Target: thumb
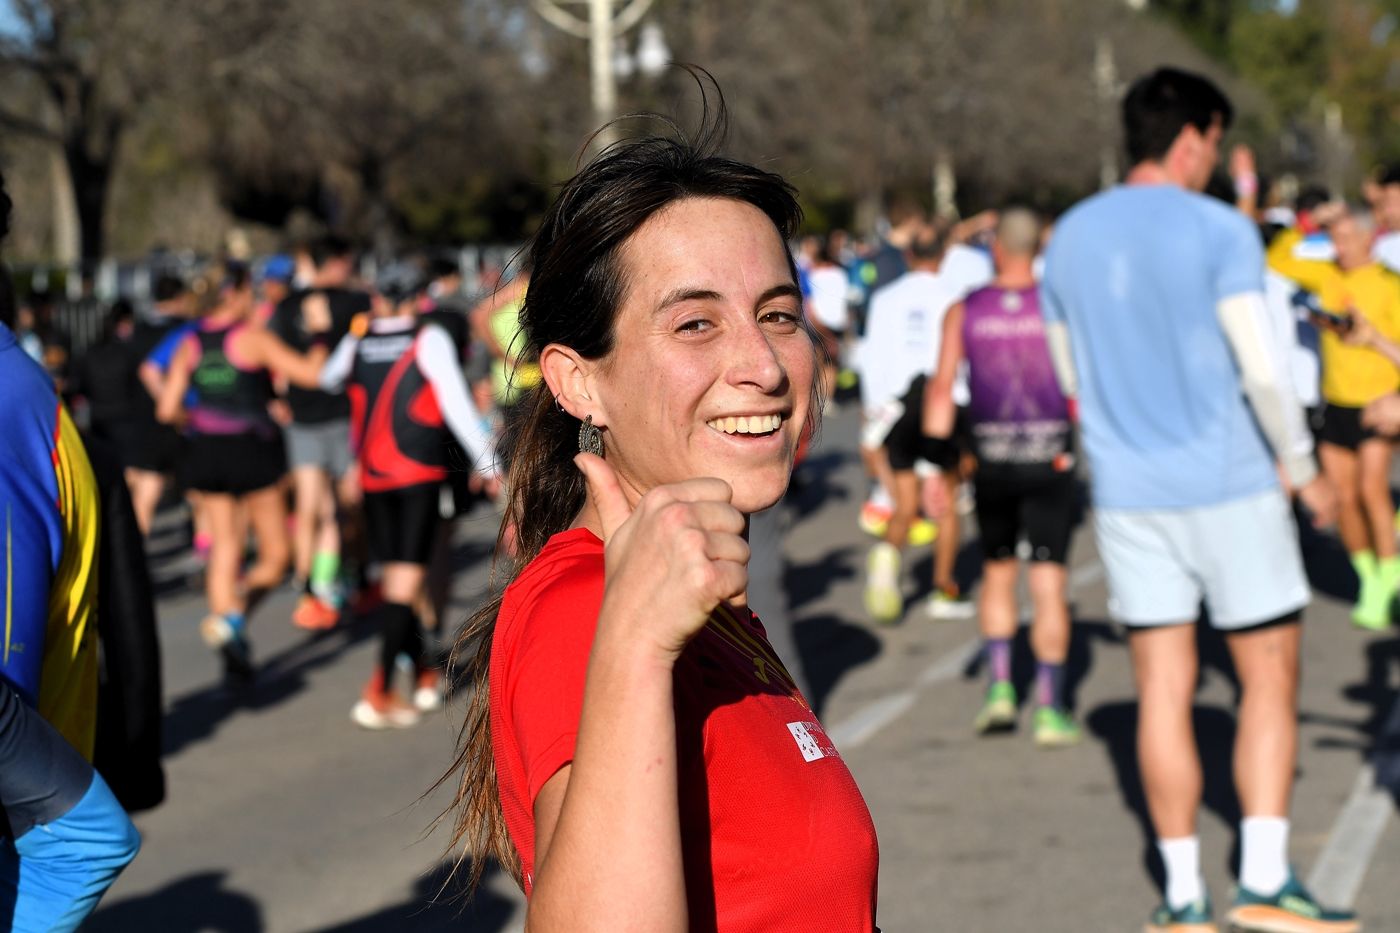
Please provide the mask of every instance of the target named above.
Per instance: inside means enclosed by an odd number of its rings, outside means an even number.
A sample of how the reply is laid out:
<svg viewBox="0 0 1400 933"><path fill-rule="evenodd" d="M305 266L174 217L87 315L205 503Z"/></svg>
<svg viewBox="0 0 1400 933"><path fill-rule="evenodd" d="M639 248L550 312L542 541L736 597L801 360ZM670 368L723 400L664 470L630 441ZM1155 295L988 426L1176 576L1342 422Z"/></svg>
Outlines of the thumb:
<svg viewBox="0 0 1400 933"><path fill-rule="evenodd" d="M590 497L598 513L602 529L604 543L608 542L616 531L632 514L632 509L625 496L615 472L607 462L594 454L580 453L573 460L584 475Z"/></svg>

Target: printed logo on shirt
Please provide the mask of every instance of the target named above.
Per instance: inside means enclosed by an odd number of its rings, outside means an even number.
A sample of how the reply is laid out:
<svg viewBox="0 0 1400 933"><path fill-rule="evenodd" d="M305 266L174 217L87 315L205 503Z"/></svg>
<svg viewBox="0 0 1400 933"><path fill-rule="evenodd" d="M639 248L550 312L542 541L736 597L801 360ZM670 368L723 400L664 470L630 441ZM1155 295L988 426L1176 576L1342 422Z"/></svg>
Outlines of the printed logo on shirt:
<svg viewBox="0 0 1400 933"><path fill-rule="evenodd" d="M810 762L825 758L841 758L819 723L808 721L806 722L791 722L786 725L792 735L805 761Z"/></svg>
<svg viewBox="0 0 1400 933"><path fill-rule="evenodd" d="M722 604L712 612L706 629L730 649L736 652L752 665L754 679L766 687L775 687L788 695L806 710L810 711L810 706L802 696L791 675L769 646L749 631L735 612Z"/></svg>

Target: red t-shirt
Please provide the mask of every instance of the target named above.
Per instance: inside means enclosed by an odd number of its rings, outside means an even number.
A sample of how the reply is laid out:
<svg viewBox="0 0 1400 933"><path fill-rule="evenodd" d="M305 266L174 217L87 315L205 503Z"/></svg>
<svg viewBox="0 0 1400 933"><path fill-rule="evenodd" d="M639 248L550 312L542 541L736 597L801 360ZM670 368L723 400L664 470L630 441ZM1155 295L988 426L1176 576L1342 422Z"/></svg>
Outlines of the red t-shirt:
<svg viewBox="0 0 1400 933"><path fill-rule="evenodd" d="M873 822L854 780L750 612L721 607L684 651L674 670L682 840L691 931L730 933L795 930L874 932L878 849ZM557 534L507 589L494 634L490 667L490 718L499 790L508 832L521 857L527 896L531 892L534 855L533 803L542 785L573 758L582 705L586 668L604 592L603 543L585 528Z"/></svg>

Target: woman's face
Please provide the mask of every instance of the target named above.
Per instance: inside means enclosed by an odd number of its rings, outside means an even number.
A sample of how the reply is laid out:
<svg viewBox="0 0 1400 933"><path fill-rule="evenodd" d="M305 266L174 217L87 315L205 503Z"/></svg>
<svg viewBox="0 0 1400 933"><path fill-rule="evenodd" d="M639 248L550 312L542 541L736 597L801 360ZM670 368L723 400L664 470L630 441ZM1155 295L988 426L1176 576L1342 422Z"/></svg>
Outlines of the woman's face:
<svg viewBox="0 0 1400 933"><path fill-rule="evenodd" d="M594 420L605 428L606 457L634 501L652 487L698 477L718 477L731 483L735 508L748 514L774 505L786 490L798 441L808 418L815 360L814 348L802 324L801 300L779 232L765 214L746 202L713 198L690 198L671 204L651 217L622 245L621 261L626 291L616 319L614 348L590 381L601 409Z"/></svg>

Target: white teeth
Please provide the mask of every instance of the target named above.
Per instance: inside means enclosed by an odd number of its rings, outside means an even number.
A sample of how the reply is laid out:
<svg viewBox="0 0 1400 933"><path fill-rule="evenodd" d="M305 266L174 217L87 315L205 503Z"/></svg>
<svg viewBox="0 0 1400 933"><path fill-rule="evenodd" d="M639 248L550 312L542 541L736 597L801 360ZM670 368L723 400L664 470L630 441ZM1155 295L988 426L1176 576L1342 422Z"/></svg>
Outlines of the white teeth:
<svg viewBox="0 0 1400 933"><path fill-rule="evenodd" d="M765 434L777 430L781 425L782 419L780 415L768 415L766 416L743 416L719 418L706 422L710 427L727 434Z"/></svg>

